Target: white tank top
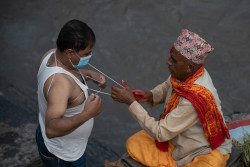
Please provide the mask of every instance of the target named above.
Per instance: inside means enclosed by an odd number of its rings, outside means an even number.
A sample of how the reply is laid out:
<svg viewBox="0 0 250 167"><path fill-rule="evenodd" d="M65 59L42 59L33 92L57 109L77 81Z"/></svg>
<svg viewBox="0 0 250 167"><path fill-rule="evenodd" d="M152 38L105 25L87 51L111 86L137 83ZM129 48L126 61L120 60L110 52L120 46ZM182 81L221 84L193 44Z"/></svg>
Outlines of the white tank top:
<svg viewBox="0 0 250 167"><path fill-rule="evenodd" d="M80 126L71 133L67 135L50 139L47 138L45 131L45 117L47 109L47 102L44 95L43 90L44 85L47 79L54 74L59 73L63 73L69 75L79 86L85 94L85 99L88 99L87 85L85 85L72 74L60 67L50 67L46 66L49 59L54 52L53 51L47 55L44 59L41 64L37 75L38 83L38 94L39 116L39 123L41 128L41 132L44 139L44 143L49 151L56 156L66 161L74 161L80 158L84 154L91 131L93 127L94 119L92 118ZM63 117L71 117L79 113L83 112L86 100L80 105L72 108L67 109Z"/></svg>

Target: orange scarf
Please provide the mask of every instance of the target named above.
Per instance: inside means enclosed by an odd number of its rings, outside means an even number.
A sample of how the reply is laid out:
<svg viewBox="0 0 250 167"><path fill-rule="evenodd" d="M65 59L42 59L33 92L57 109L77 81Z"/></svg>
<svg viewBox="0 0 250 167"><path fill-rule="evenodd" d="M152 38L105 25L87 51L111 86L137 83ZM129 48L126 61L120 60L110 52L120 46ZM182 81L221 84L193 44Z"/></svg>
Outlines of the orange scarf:
<svg viewBox="0 0 250 167"><path fill-rule="evenodd" d="M202 124L204 133L208 142L210 143L212 150L213 150L220 146L225 140L225 138L230 138L229 131L225 125L222 117L212 94L209 90L202 86L193 83L204 73L204 67L202 64L202 67L196 71L196 73L183 82L178 82L175 78L171 77L171 83L174 91L166 107L164 114L161 115L161 119L164 119L167 114L177 107L180 97L183 97L191 102L196 110ZM156 139L156 144L157 148L163 151L167 151L168 145L168 141L164 142L158 142Z"/></svg>

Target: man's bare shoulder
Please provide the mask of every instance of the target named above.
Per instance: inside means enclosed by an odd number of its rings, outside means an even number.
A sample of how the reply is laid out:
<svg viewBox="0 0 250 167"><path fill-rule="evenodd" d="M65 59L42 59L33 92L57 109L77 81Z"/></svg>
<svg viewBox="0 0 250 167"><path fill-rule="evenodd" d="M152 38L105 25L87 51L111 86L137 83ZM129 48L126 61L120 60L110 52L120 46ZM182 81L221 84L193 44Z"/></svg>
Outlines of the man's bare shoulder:
<svg viewBox="0 0 250 167"><path fill-rule="evenodd" d="M53 77L53 85L57 86L56 85L62 86L66 88L70 88L72 87L73 79L74 78L72 78L68 75L64 73L55 73L54 76L52 74L51 78L50 76L46 82L50 83L50 79L51 81Z"/></svg>
<svg viewBox="0 0 250 167"><path fill-rule="evenodd" d="M66 74L62 73L55 73L54 75L50 76L47 80L44 85L44 91L43 89L45 96L46 100L47 99L47 95L49 91L53 96L53 94L58 95L58 94L62 94L62 95L66 93L66 95L69 95L73 88L73 82L71 77Z"/></svg>

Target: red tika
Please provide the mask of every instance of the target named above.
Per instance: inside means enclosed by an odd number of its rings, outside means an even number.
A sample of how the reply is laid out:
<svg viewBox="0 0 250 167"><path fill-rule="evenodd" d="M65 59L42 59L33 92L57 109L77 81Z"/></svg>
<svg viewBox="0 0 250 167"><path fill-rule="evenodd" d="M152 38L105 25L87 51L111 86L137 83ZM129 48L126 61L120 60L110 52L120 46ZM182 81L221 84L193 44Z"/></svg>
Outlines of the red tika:
<svg viewBox="0 0 250 167"><path fill-rule="evenodd" d="M164 113L161 117L163 120L167 114L177 107L180 97L183 97L191 102L196 110L201 122L205 136L207 140L210 143L212 151L213 150L220 146L225 140L225 138L230 138L229 132L227 128L224 123L223 119L215 101L214 97L210 91L204 87L193 83L204 73L204 65L200 69L196 71L196 73L185 81L183 82L178 82L175 78L171 77L171 82L174 91L167 105ZM168 141L164 142L158 142L156 139L156 147L162 151L168 151Z"/></svg>

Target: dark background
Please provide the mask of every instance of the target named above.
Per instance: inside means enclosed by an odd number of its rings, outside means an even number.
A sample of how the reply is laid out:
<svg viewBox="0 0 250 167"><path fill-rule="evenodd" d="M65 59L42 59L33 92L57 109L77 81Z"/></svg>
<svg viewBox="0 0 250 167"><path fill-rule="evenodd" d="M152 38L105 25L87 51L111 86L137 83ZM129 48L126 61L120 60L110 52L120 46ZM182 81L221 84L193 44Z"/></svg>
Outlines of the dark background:
<svg viewBox="0 0 250 167"><path fill-rule="evenodd" d="M166 61L169 56L169 51L175 40L184 28L197 33L209 42L215 49L207 58L205 62L205 67L210 74L221 99L223 111L227 122L239 119L250 118L250 76L250 58L249 54L250 38L250 0L177 0L173 1L167 0L81 0L52 0L48 1L16 0L9 1L3 0L0 3L0 141L0 159L3 165L21 166L29 163L38 157L34 139L34 135L38 120L38 113L36 88L37 84L36 74L38 63L42 55L50 49L56 47L55 42L60 29L69 19L78 19L85 22L94 30L97 40L90 63L97 67L112 78L119 82L123 79L134 89L148 90L167 79L169 74ZM114 102L109 96L101 95L103 102L102 113L95 118L95 123L90 140L89 152L97 159L102 156L99 161L93 161L91 166L102 166L105 159L112 160L116 159L126 151L125 144L128 137L140 130L139 126L128 113L126 105ZM163 110L162 106L151 109L147 108L152 116L157 117ZM109 80L105 92L110 92L110 88L113 83ZM107 156L100 152L98 150L106 152Z"/></svg>

